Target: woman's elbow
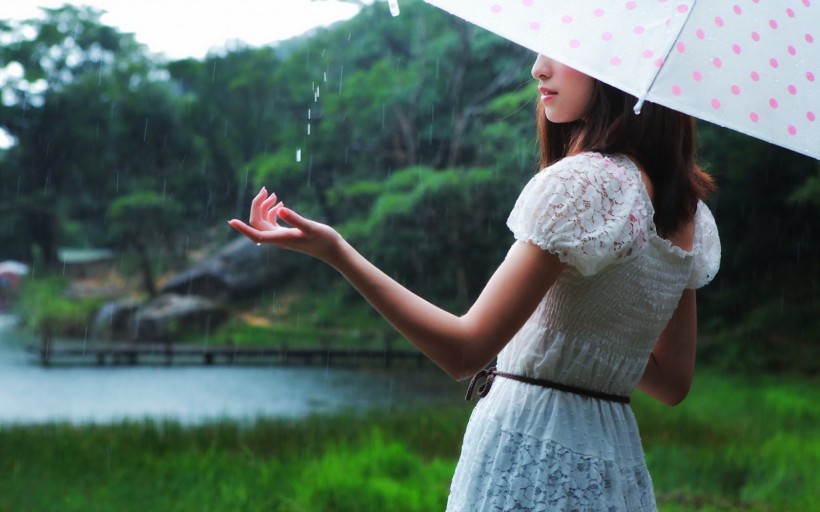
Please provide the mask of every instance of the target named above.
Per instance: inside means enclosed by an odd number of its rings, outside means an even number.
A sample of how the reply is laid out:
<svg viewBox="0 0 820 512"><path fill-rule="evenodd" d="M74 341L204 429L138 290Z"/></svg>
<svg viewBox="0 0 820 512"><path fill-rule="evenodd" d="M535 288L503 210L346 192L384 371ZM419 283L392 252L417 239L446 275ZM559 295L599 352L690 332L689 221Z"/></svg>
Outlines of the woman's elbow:
<svg viewBox="0 0 820 512"><path fill-rule="evenodd" d="M673 407L678 405L683 402L688 395L691 387L691 382L683 382L667 388L661 396L657 397L661 402L668 406Z"/></svg>
<svg viewBox="0 0 820 512"><path fill-rule="evenodd" d="M474 377L479 372L484 369L487 365L463 364L465 365L460 365L450 368L443 368L446 373L453 379L456 381L465 381Z"/></svg>

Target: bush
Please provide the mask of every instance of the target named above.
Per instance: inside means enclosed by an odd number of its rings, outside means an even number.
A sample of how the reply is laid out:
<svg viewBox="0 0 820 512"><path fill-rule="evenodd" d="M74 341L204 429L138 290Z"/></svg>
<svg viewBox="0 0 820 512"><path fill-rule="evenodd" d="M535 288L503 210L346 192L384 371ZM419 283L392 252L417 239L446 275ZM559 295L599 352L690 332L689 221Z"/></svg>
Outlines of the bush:
<svg viewBox="0 0 820 512"><path fill-rule="evenodd" d="M96 312L104 303L105 299L76 299L68 296L69 280L62 276L47 276L38 278L27 278L22 287L14 309L19 319L21 327L39 336L43 335L67 337L85 337Z"/></svg>

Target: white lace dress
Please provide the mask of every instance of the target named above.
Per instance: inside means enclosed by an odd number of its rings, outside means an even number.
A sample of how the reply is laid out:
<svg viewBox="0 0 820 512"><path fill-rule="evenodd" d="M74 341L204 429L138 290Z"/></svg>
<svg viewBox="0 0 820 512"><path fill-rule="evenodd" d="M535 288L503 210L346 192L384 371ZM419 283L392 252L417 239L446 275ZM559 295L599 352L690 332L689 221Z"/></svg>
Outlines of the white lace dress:
<svg viewBox="0 0 820 512"><path fill-rule="evenodd" d="M518 243L530 241L560 256L568 265L524 326L498 356L497 370L617 395L630 395L641 377L654 344L672 314L684 289L701 287L712 279L719 268L720 244L714 219L704 203L697 204L694 246L689 253L658 237L653 221L653 208L636 166L627 157L584 153L563 160L534 176L521 193L507 222ZM468 424L458 465L452 482L447 510L455 512L502 511L656 511L651 479L647 471L636 422L629 405L601 400L497 377L487 397L480 399Z"/></svg>

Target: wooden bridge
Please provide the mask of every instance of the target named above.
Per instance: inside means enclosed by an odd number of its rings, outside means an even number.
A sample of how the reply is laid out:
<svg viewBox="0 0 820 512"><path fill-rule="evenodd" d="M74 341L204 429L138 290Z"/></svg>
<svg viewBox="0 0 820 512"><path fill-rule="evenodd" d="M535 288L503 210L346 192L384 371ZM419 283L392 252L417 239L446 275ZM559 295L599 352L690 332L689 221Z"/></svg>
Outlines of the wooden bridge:
<svg viewBox="0 0 820 512"><path fill-rule="evenodd" d="M294 363L311 364L316 362L328 365L341 362L351 363L364 361L377 362L389 366L398 361L412 361L421 366L427 358L420 352L413 349L395 349L390 342L379 348L348 348L325 346L316 347L258 346L219 345L180 343L104 342L56 341L45 339L40 343L27 345L26 350L38 357L41 364L47 366L53 363L88 363L120 365L157 364L172 365L175 361L187 364L229 364L276 363L281 364Z"/></svg>

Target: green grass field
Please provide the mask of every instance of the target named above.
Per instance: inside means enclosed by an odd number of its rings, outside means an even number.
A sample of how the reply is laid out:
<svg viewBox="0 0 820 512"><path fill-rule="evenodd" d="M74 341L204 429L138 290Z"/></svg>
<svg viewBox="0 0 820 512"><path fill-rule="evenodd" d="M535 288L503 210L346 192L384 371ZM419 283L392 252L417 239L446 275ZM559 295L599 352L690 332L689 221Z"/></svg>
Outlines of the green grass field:
<svg viewBox="0 0 820 512"><path fill-rule="evenodd" d="M443 511L470 404L392 412L349 413L294 420L259 419L251 425L226 421L193 427L147 421L93 426L52 425L0 427L0 511L139 511ZM641 395L633 401L661 511L811 511L820 487L819 387L815 378L727 377L701 371L689 398L679 407L669 409Z"/></svg>

